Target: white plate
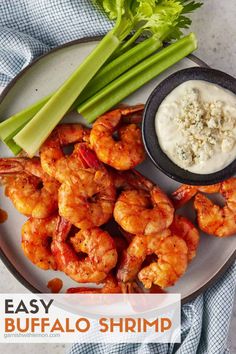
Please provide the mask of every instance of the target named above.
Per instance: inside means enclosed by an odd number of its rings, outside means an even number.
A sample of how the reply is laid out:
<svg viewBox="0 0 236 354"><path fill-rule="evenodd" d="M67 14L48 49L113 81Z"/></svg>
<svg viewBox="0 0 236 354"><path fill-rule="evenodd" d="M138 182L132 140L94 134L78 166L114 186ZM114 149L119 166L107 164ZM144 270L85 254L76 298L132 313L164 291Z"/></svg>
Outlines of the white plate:
<svg viewBox="0 0 236 354"><path fill-rule="evenodd" d="M3 92L0 99L0 114L1 120L8 117L33 103L57 88L79 64L97 43L91 39L85 39L68 44L42 57L24 70ZM40 270L25 257L21 248L21 240L20 229L26 218L18 213L8 198L4 197L3 188L1 188L1 207L8 212L8 220L0 226L0 236L1 258L17 279L33 292L48 292L47 282L56 276L63 280L64 290L77 284L60 272ZM225 271L236 255L236 237L220 239L205 235L201 235L200 245L197 256L189 266L187 272L174 287L167 291L180 293L184 302L193 298L209 286ZM129 97L126 102L130 104L145 103L152 90L165 78L177 70L195 66L204 65L200 60L193 56L183 60ZM150 161L146 160L139 169L145 175L153 180L168 193L176 189L178 184L161 173ZM0 149L1 157L10 156L9 150L1 144ZM66 117L67 122L78 121L78 116L75 112ZM194 220L194 211L184 213Z"/></svg>

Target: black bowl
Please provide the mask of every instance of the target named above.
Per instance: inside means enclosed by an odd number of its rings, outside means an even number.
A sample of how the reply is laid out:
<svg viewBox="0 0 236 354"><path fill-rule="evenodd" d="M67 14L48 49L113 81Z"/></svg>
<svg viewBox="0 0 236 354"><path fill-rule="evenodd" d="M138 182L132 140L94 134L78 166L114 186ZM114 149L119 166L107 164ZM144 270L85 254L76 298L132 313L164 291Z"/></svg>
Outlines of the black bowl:
<svg viewBox="0 0 236 354"><path fill-rule="evenodd" d="M155 119L156 113L160 105L165 98L171 91L184 82L191 80L201 80L210 82L218 85L236 94L236 79L229 75L223 72L209 68L199 67L193 67L176 72L167 78L158 85L151 94L145 106L142 130L144 145L149 156L152 161L164 174L177 181L183 183L195 185L208 185L217 183L230 177L236 173L236 159L229 165L223 169L217 172L209 174L198 174L192 173L183 169L170 160L166 154L162 150L159 144L155 129Z"/></svg>

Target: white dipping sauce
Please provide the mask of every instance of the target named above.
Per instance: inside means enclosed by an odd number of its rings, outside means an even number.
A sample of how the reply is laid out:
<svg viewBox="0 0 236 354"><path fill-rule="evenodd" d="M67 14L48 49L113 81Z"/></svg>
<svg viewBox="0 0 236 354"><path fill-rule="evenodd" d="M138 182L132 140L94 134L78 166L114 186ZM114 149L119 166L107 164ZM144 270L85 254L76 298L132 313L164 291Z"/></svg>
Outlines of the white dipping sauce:
<svg viewBox="0 0 236 354"><path fill-rule="evenodd" d="M165 154L177 165L193 173L206 174L212 173L221 170L231 163L236 157L236 95L229 91L217 85L205 81L197 80L190 80L180 85L171 92L162 102L156 114L155 127L160 146Z"/></svg>

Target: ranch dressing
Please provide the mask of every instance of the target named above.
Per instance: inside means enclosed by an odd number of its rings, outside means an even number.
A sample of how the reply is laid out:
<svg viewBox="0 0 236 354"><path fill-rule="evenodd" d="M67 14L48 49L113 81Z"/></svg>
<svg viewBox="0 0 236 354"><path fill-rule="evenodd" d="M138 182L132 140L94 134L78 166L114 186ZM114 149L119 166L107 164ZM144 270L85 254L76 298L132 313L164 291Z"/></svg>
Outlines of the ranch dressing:
<svg viewBox="0 0 236 354"><path fill-rule="evenodd" d="M233 161L236 157L236 95L229 91L209 82L198 80L190 80L180 85L171 92L162 102L157 112L155 122L155 127L161 149L174 163L184 169L194 173L205 174L213 173L223 169Z"/></svg>

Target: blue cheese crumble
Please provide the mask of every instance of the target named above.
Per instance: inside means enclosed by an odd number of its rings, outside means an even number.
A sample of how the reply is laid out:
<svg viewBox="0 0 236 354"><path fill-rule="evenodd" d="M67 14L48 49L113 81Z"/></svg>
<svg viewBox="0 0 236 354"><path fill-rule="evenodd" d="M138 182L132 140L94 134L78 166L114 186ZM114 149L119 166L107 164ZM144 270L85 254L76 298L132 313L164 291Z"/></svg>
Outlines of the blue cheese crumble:
<svg viewBox="0 0 236 354"><path fill-rule="evenodd" d="M224 102L219 100L212 102L205 102L202 100L200 91L197 88L187 89L180 103L180 113L174 117L175 123L188 143L184 142L183 144L177 143L175 150L176 158L180 161L182 166L186 168L196 164L204 162L212 158L215 152L215 147L219 146L222 152L229 152L234 148L236 141L233 131L236 127L236 120L225 107Z"/></svg>

